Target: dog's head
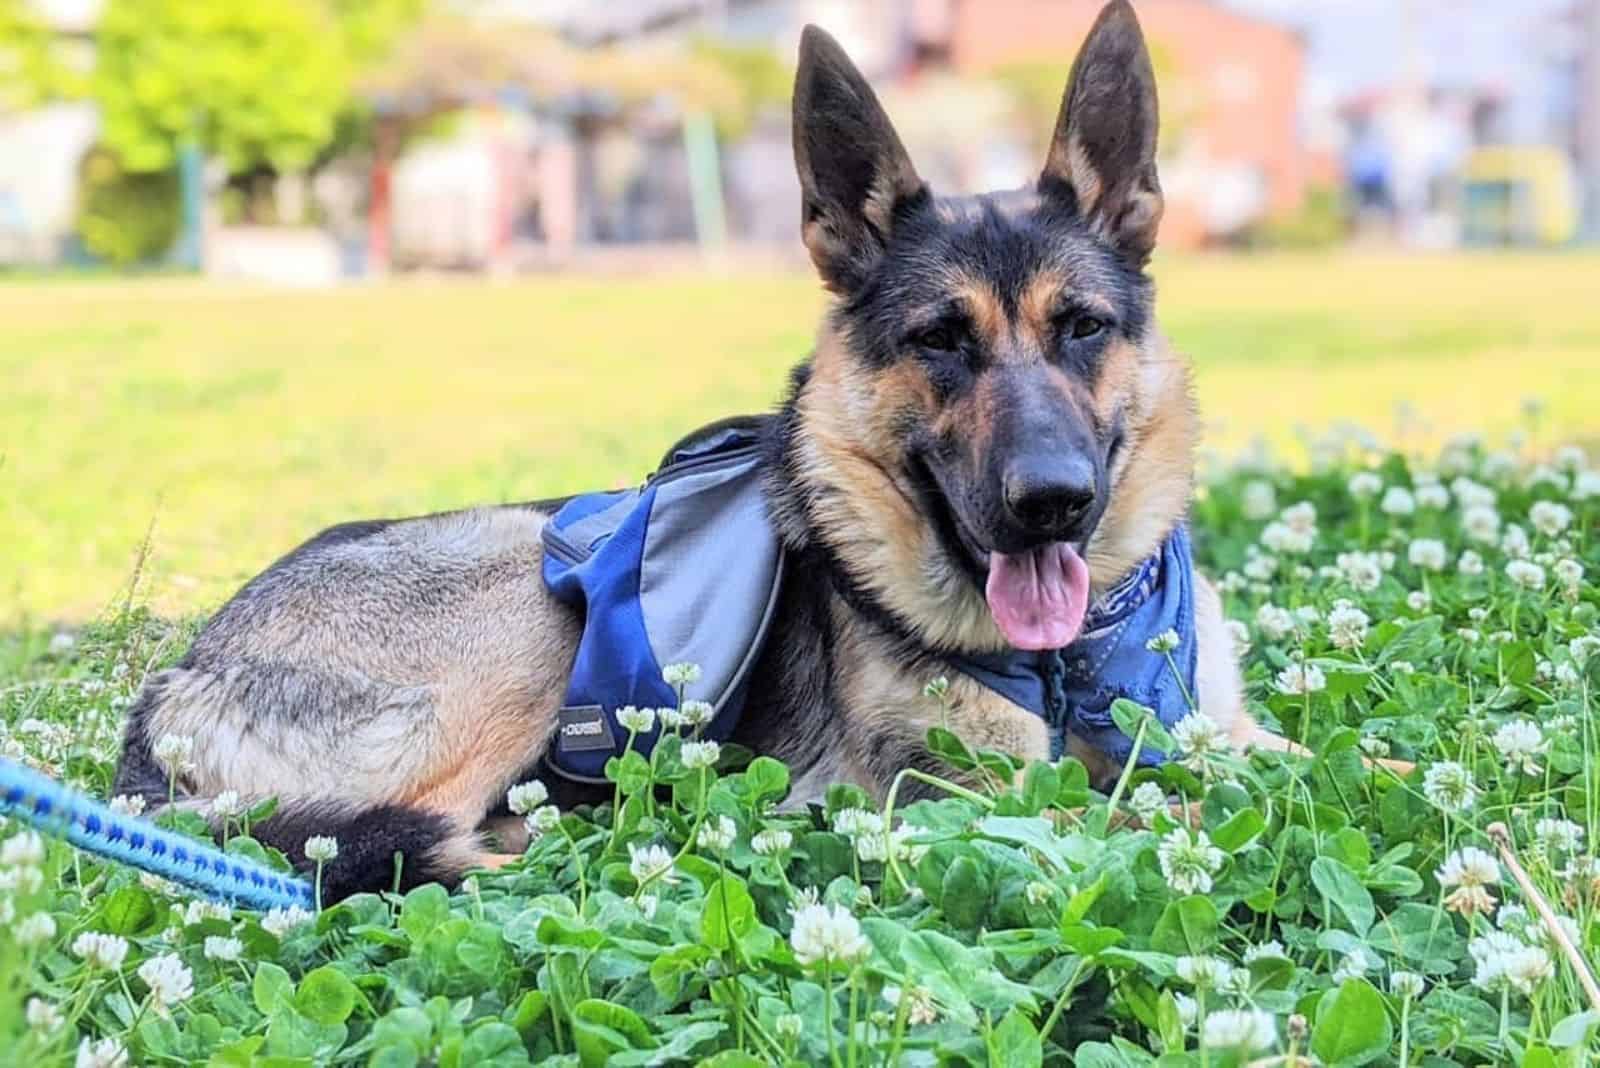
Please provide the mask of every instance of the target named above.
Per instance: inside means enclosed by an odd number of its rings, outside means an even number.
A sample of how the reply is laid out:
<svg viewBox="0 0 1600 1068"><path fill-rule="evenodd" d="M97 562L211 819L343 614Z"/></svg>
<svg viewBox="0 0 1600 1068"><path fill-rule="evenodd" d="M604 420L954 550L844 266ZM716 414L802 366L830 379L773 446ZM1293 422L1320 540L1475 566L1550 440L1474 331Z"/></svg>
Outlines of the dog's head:
<svg viewBox="0 0 1600 1068"><path fill-rule="evenodd" d="M794 147L803 196L803 238L824 284L836 295L798 403L811 440L802 466L811 478L812 523L862 582L935 645L1049 648L1070 644L1081 628L1093 579L1107 583L1155 544L1187 502L1192 430L1180 429L1164 447L1173 455L1137 494L1121 492L1166 407L1188 428L1187 372L1157 340L1151 321L1152 286L1144 274L1163 206L1156 171L1157 103L1151 62L1131 5L1115 0L1098 18L1072 69L1042 173L1031 190L940 199L922 182L873 91L834 40L813 27L804 34L794 97Z"/></svg>

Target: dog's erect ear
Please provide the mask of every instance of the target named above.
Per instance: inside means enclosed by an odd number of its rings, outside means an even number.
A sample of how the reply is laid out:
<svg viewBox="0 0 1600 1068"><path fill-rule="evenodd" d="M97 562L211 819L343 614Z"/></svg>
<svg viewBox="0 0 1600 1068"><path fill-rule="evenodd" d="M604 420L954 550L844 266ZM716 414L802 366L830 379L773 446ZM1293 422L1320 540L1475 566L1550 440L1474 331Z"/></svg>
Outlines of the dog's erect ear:
<svg viewBox="0 0 1600 1068"><path fill-rule="evenodd" d="M1163 204L1156 168L1158 109L1154 71L1140 26L1128 0L1114 0L1104 8L1089 33L1072 68L1039 187L1043 194L1071 199L1080 215L1103 237L1136 263L1143 264L1154 246Z"/></svg>
<svg viewBox="0 0 1600 1068"><path fill-rule="evenodd" d="M857 286L885 247L895 214L926 194L906 152L873 91L837 42L825 32L808 24L802 35L793 98L793 148L802 194L802 237L825 284L836 292L849 292Z"/></svg>

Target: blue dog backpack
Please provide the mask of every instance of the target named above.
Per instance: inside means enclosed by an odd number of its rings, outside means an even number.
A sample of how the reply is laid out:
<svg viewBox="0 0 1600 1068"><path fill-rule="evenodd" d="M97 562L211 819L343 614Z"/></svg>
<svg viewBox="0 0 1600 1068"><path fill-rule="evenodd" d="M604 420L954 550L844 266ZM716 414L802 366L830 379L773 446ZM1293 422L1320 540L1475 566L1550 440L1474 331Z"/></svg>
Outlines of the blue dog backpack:
<svg viewBox="0 0 1600 1068"><path fill-rule="evenodd" d="M687 696L713 705L712 720L699 731L702 737L725 740L735 728L749 678L774 616L785 558L781 543L768 517L762 488L760 418L731 419L696 431L671 449L658 470L637 488L580 495L564 504L543 527L543 581L555 597L583 614L584 626L548 761L556 771L577 781L603 782L606 759L622 752L627 733L615 717L618 707L674 707L678 696L662 677L667 664L694 663L702 672ZM648 754L661 730L659 720L650 733L635 739L635 747Z"/></svg>
<svg viewBox="0 0 1600 1068"><path fill-rule="evenodd" d="M638 488L578 495L561 505L543 529L543 581L554 596L583 615L583 629L547 763L563 777L603 784L605 762L623 752L628 733L615 716L619 707L675 707L678 696L662 677L669 663L695 663L702 672L688 697L710 703L714 713L699 735L724 741L736 728L752 671L771 627L784 570L784 550L766 510L760 416L710 424L670 449L659 469ZM1116 727L1109 708L1119 696L1149 707L1168 728L1191 711L1196 695L1197 651L1191 547L1181 523L1151 555L1091 605L1078 640L1066 649L944 656L951 667L1046 721L1053 758L1061 756L1069 733L1119 761L1128 755L1132 742ZM635 739L635 748L649 754L660 732L659 716L652 731ZM1149 648L1149 640L1170 631L1178 640L1165 654ZM1141 764L1160 764L1162 755L1146 747L1140 754Z"/></svg>

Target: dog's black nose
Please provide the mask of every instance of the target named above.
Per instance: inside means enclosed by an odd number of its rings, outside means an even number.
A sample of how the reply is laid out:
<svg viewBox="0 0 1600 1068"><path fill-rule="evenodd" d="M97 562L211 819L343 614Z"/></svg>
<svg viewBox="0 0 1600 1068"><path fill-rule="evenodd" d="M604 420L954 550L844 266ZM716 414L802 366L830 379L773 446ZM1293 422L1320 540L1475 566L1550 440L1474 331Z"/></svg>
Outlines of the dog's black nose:
<svg viewBox="0 0 1600 1068"><path fill-rule="evenodd" d="M1021 458L1012 462L1003 476L1003 497L1006 509L1013 521L1029 534L1060 540L1072 540L1093 507L1096 496L1096 482L1094 466L1086 456L1079 455L1064 459L1059 457Z"/></svg>

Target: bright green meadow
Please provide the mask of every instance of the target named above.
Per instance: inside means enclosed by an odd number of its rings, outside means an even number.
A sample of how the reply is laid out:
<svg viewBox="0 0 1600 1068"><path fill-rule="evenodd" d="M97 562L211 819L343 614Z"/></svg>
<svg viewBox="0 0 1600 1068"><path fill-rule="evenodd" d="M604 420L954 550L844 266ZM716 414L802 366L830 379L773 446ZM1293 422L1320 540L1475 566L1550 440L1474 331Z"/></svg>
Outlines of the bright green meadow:
<svg viewBox="0 0 1600 1068"><path fill-rule="evenodd" d="M1159 263L1166 329L1195 358L1213 445L1235 452L1259 431L1278 452L1206 467L1192 519L1199 562L1223 588L1254 714L1311 754L1236 753L1200 714L1165 727L1127 701L1111 710L1140 753L1167 757L1096 791L1075 759L1030 764L930 731L941 773L905 772L884 799L841 785L817 799L789 797L789 769L673 727L652 754L613 760L611 802L559 812L532 786L512 792L535 837L522 860L461 887L355 897L310 914L229 910L0 822L0 1063L95 1068L135 1065L288 1066L949 1065L1217 1068L1236 1065L1590 1065L1600 1024L1600 701L1600 457L1596 453L1597 259L1354 256L1187 259ZM319 524L552 493L635 479L678 432L708 416L765 405L806 343L820 299L798 276L707 276L681 280L545 279L490 285L411 283L319 294L155 284L0 287L5 330L0 486L8 608L0 623L0 752L105 797L124 711L147 674L180 657L201 611ZM248 835L271 802L213 812L237 854L283 864ZM196 812L162 819L203 833Z"/></svg>

